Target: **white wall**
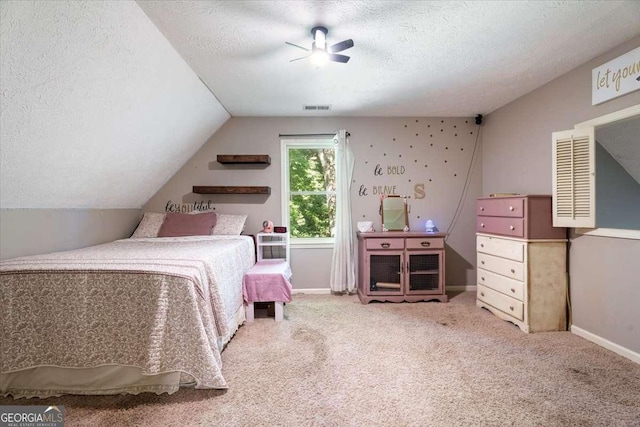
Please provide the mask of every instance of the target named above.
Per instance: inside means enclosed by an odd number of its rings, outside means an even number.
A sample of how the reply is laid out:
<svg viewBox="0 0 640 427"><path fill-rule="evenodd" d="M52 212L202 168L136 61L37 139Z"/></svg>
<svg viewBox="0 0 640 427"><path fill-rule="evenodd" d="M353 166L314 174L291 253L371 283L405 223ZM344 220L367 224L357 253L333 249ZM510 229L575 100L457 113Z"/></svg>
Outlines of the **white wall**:
<svg viewBox="0 0 640 427"><path fill-rule="evenodd" d="M479 157L470 173L468 191L463 194L479 130L473 118L231 118L142 209L149 211L163 211L168 202L188 204L209 199L220 213L247 213L249 217L246 230L247 234L258 232L264 219L272 219L277 225L281 220L281 189L280 134L323 133L346 129L351 133L350 141L356 161L351 193L355 225L358 220L372 220L380 231L379 201L378 186L395 188L396 194L409 195L411 204L410 223L412 230L423 230L426 219L432 219L442 232L452 228L447 241L446 284L456 286L475 285L475 198L480 195L481 182ZM293 249L291 254L294 288L328 288L331 257L331 249ZM270 196L256 195L197 195L192 193L193 185L269 185L272 191ZM216 154L269 154L273 160L267 168L225 166L216 162ZM424 184L425 198L417 199L415 187ZM380 165L381 175L374 174L376 165ZM456 211L461 200L463 204L457 216ZM366 189L367 195L361 194L361 188Z"/></svg>
<svg viewBox="0 0 640 427"><path fill-rule="evenodd" d="M526 194L551 194L551 148L551 132L573 128L577 124L640 103L640 90L596 106L591 106L591 69L640 46L640 36L623 45L581 66L523 97L491 113L487 118L484 135L483 158L483 192L516 192ZM640 317L637 312L640 305L640 265L640 241L590 236L572 236L569 253L569 267L573 325L587 332L640 354Z"/></svg>
<svg viewBox="0 0 640 427"><path fill-rule="evenodd" d="M228 114L134 1L1 1L0 6L0 82L1 86L0 109L0 208L140 208L202 145L228 118Z"/></svg>
<svg viewBox="0 0 640 427"><path fill-rule="evenodd" d="M0 258L5 258L81 247L129 236L139 217L139 209L202 145L230 116L134 1L1 1L0 6Z"/></svg>

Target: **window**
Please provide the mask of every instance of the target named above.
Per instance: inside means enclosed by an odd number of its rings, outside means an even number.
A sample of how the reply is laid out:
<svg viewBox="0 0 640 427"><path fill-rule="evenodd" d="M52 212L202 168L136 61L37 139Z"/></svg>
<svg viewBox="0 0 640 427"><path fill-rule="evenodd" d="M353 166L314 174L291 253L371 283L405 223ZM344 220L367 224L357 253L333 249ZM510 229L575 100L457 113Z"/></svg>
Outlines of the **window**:
<svg viewBox="0 0 640 427"><path fill-rule="evenodd" d="M640 148L637 141L640 130L640 104L576 125L573 130L553 132L553 226L574 227L579 234L636 239L640 239Z"/></svg>
<svg viewBox="0 0 640 427"><path fill-rule="evenodd" d="M315 247L332 246L335 227L336 202L335 185L335 149L332 137L324 139L290 139L282 140L282 205L283 223L287 225L290 232L292 246L311 245Z"/></svg>

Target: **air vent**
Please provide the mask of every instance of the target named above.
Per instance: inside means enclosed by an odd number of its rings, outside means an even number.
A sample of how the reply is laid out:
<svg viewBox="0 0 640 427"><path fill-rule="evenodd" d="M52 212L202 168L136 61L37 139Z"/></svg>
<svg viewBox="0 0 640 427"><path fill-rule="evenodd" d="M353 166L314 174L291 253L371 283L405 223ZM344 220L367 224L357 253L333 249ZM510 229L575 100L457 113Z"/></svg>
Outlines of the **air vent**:
<svg viewBox="0 0 640 427"><path fill-rule="evenodd" d="M331 106L329 105L304 105L303 108L304 111L327 111L331 109Z"/></svg>

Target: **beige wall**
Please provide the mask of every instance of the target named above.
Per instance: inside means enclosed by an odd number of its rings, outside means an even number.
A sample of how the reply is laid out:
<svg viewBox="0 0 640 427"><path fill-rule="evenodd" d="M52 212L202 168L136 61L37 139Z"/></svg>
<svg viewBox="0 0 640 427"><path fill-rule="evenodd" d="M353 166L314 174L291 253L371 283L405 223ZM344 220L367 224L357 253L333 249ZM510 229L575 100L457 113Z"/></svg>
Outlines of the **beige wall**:
<svg viewBox="0 0 640 427"><path fill-rule="evenodd" d="M259 231L263 220L270 219L277 225L281 222L281 151L280 134L308 134L333 132L345 128L351 133L350 142L356 159L352 187L353 221L366 220L374 221L376 229L380 231L379 188L395 189L396 194L410 195L411 212L409 216L412 230L423 230L426 219L432 219L442 232L452 227L447 243L446 283L455 286L475 285L475 198L481 194L480 158L476 157L475 167L471 170L474 148L479 133L473 118L231 118L198 152L144 207L144 211L164 211L168 202L189 204L198 201L210 201L218 213L247 213L249 217L246 228L247 235ZM331 257L331 249L307 249L293 248L291 252L294 288L328 288ZM271 196L252 195L238 196L198 195L192 193L192 185L267 185L271 187ZM216 162L216 154L269 154L273 162L267 167L224 166ZM425 198L416 198L416 185L424 186ZM470 170L468 191L463 195L467 174ZM463 205L453 226L456 211L461 200ZM378 164L382 175L373 173Z"/></svg>
<svg viewBox="0 0 640 427"><path fill-rule="evenodd" d="M100 210L72 209L1 209L0 214L0 259L74 249L129 237L135 228L141 216L139 209L104 209Z"/></svg>
<svg viewBox="0 0 640 427"><path fill-rule="evenodd" d="M483 193L502 192L516 192L526 194L551 194L551 132L573 128L575 124L640 103L640 90L596 106L591 106L591 69L640 46L640 36L636 38L570 72L492 113L487 117L483 141ZM640 241L599 237L581 236L571 239L569 256L573 325L632 351L640 354L640 318L637 311L640 306L640 268L637 261L640 257Z"/></svg>

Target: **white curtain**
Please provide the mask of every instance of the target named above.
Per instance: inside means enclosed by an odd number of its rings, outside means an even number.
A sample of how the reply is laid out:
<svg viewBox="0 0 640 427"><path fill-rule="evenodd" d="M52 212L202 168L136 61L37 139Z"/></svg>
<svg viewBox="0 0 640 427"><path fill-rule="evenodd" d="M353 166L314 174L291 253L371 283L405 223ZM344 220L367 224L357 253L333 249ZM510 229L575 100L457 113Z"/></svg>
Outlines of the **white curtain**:
<svg viewBox="0 0 640 427"><path fill-rule="evenodd" d="M355 243L352 216L350 192L354 166L354 157L349 144L346 130L340 130L334 138L336 153L336 218L335 237L330 282L331 289L335 292L354 292L356 285Z"/></svg>

